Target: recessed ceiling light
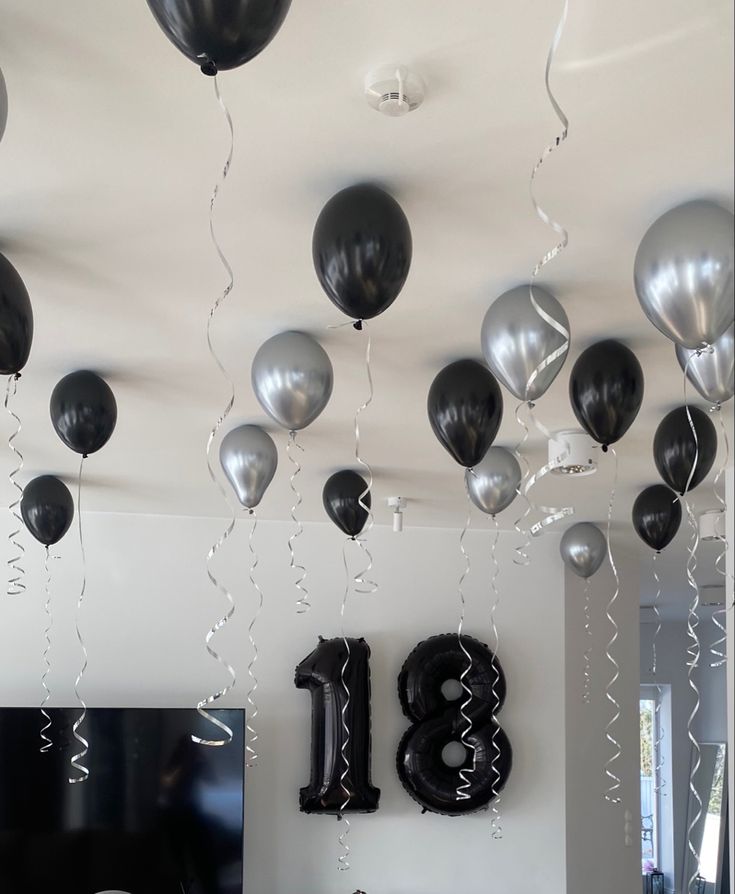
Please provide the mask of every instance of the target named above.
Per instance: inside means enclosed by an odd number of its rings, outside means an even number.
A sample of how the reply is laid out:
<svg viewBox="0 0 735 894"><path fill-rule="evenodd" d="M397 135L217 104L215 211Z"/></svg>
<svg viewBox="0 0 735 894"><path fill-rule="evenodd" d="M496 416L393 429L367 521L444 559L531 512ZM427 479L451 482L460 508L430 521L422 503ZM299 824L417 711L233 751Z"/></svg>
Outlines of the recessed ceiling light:
<svg viewBox="0 0 735 894"><path fill-rule="evenodd" d="M563 430L553 434L548 446L548 460L552 467L551 472L556 475L577 476L587 476L595 473L597 469L597 463L593 456L594 443L587 433L580 430Z"/></svg>

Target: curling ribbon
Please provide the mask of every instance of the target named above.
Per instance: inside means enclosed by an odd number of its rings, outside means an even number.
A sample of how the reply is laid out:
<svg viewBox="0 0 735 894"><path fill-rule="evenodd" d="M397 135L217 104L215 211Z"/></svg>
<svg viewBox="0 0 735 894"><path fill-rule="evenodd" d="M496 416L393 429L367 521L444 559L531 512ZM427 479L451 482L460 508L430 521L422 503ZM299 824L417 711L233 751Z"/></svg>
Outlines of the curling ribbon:
<svg viewBox="0 0 735 894"><path fill-rule="evenodd" d="M584 627L587 646L584 653L583 660L584 664L583 669L583 702L588 705L591 700L591 665L592 643L591 614L591 585L590 578L586 577L584 584Z"/></svg>
<svg viewBox="0 0 735 894"><path fill-rule="evenodd" d="M373 482L373 475L371 465L361 457L359 417L372 403L374 395L374 389L371 368L371 336L368 330L366 344L365 357L366 376L368 383L368 395L365 401L357 408L354 418L355 446L355 460L366 470L366 488L360 495L358 499L359 504L367 513L367 524L362 533L354 539L363 553L367 563L365 567L354 576L356 595L373 595L377 590L377 584L368 577L373 567L373 559L372 554L366 544L366 540L374 525L374 515L371 507L365 501L366 496L371 493ZM361 329L367 330L367 323L362 320Z"/></svg>
<svg viewBox="0 0 735 894"><path fill-rule="evenodd" d="M497 518L493 514L494 533L491 550L492 573L490 582L494 599L491 606L490 613L494 675L492 684L493 726L492 741L493 755L491 765L493 776L491 795L492 814L491 827L491 836L495 841L503 838L503 832L499 807L501 796L498 786L501 776L498 764L501 756L501 751L497 741L499 730L496 714L499 698L497 687L500 677L498 653L499 645L499 635L495 617L500 600L500 595L497 585L497 580L500 570L497 554L497 547L500 533Z"/></svg>
<svg viewBox="0 0 735 894"><path fill-rule="evenodd" d="M206 445L206 460L209 477L229 505L226 492L216 476L211 459L211 448L220 428L232 409L235 395L234 384L214 348L211 335L212 322L217 311L234 287L234 273L218 242L214 226L214 209L219 192L228 175L234 151L234 130L231 115L220 93L218 79L216 74L213 78L215 95L226 121L230 136L229 149L221 175L212 192L209 205L209 228L211 240L228 278L226 287L213 303L207 320L206 337L209 353L229 386L229 398L224 409L211 430ZM235 528L235 514L225 531L210 549L207 556L207 574L211 582L228 600L231 608L208 631L205 640L208 653L226 669L232 680L228 685L199 702L197 706L198 713L224 734L224 738L210 739L192 735L192 741L198 744L213 746L222 746L232 741L233 735L232 730L206 710L206 706L210 706L232 689L236 681L235 669L221 657L211 646L211 639L230 619L234 613L235 606L230 592L220 583L211 570L211 561Z"/></svg>
<svg viewBox="0 0 735 894"><path fill-rule="evenodd" d="M70 775L68 780L71 784L85 781L89 776L89 770L83 762L87 754L89 742L79 733L79 729L86 717L86 704L79 693L79 686L86 671L88 663L88 654L80 628L80 613L84 598L86 587L86 556L83 535L81 494L82 490L82 475L85 456L81 457L78 475L77 506L78 531L81 556L82 574L82 582L76 608L75 626L77 638L82 652L82 665L75 681L74 692L81 709L81 713L74 722L72 729L74 737L81 747L80 751L72 755L70 760L72 771L78 771L78 776Z"/></svg>
<svg viewBox="0 0 735 894"><path fill-rule="evenodd" d="M546 92L553 109L562 127L561 133L555 138L554 142L547 145L533 167L529 182L529 192L536 216L559 236L557 243L534 265L529 286L529 297L534 310L542 320L563 338L562 345L550 353L532 372L526 385L526 396L531 420L546 441L551 440L551 434L533 415L534 403L527 398L531 388L537 378L545 369L567 353L570 341L570 334L568 329L539 305L534 294L534 285L543 268L568 246L568 231L542 208L535 195L535 183L537 175L546 160L568 137L569 121L555 97L550 84L550 73L566 22L568 11L568 0L564 0L562 12L547 57L544 80ZM544 518L533 525L530 530L531 535L535 536L543 532L545 527L573 513L573 507L560 508L537 506L538 510L544 514ZM558 464L558 460L553 463L548 463L527 479L523 489L530 508L534 508L529 496L530 489Z"/></svg>
<svg viewBox="0 0 735 894"><path fill-rule="evenodd" d="M660 717L662 695L663 691L661 685L656 685L657 695L654 717L655 730L654 735L654 753L656 757L656 764L654 768L654 792L660 794L666 782L661 778L664 761L662 750L663 729ZM652 559L652 572L656 586L656 593L653 603L653 610L656 621L656 626L652 639L652 655L651 672L655 681L657 674L657 640L662 628L659 606L662 591L660 579L657 569L657 560L660 553L654 552Z"/></svg>
<svg viewBox="0 0 735 894"><path fill-rule="evenodd" d="M18 495L16 499L10 503L9 509L18 528L10 533L8 537L12 551L18 552L8 560L9 574L7 595L12 596L21 595L26 589L24 578L25 572L21 564L22 559L25 549L18 539L23 524L18 509L24 490L16 480L16 476L23 470L23 456L14 443L22 429L20 418L11 408L10 401L16 395L18 374L8 376L4 405L7 412L15 422L16 426L15 430L8 438L8 448L16 455L17 465L8 475L8 479L12 487L17 491Z"/></svg>
<svg viewBox="0 0 735 894"><path fill-rule="evenodd" d="M524 430L521 439L516 445L513 452L522 470L521 480L516 491L525 504L524 512L514 522L514 528L518 535L524 538L523 542L514 548L516 554L513 560L515 565L524 566L530 565L530 557L527 552L530 544L530 533L525 533L522 526L533 508L525 492L525 484L531 473L530 465L526 456L522 449L529 437L529 428L521 416L521 410L526 405L526 401L520 401L515 409L515 417L517 424Z"/></svg>
<svg viewBox="0 0 735 894"><path fill-rule="evenodd" d="M466 711L473 698L472 691L465 681L473 666L473 660L462 639L466 608L466 601L463 587L464 581L470 571L471 566L469 556L464 546L464 540L471 523L471 503L467 481L465 476L465 489L468 505L467 516L459 538L460 551L464 559L465 566L460 576L458 584L458 591L460 603L460 615L457 634L459 645L468 662L460 677L460 683L467 697L462 702L460 706L460 715L463 725L460 735L460 740L465 749L465 753L472 752L472 766L468 768L460 767L458 773L460 781L457 787L456 796L458 800L468 800L470 796L469 789L472 784L468 776L476 771L477 748L468 737L472 729L472 722Z"/></svg>
<svg viewBox="0 0 735 894"><path fill-rule="evenodd" d="M619 595L620 582L611 547L611 529L613 509L617 485L618 471L617 452L610 446L609 451L614 457L614 476L608 506L606 537L608 556L615 581L614 592L606 607L606 616L613 629L612 635L606 646L606 656L613 669L612 675L606 686L605 692L614 712L605 727L605 736L614 751L605 764L605 772L609 783L604 799L613 804L621 803L619 792L622 780L614 773L613 766L621 754L621 747L613 732L615 726L620 716L620 706L613 694L613 687L620 677L619 666L611 651L618 638L619 628L612 614L613 609Z"/></svg>
<svg viewBox="0 0 735 894"><path fill-rule="evenodd" d="M255 578L255 571L258 565L258 556L253 544L257 525L257 516L252 508L248 512L254 521L249 536L249 549L252 559L249 574L249 580L258 597L256 609L248 628L248 636L252 652L251 660L248 666L248 674L251 680L251 685L247 695L247 703L250 709L246 713L246 732L249 740L246 744L246 767L253 767L257 765L258 755L255 747L258 737L253 725L258 713L255 696L258 686L258 681L254 671L258 656L258 651L254 635L255 626L263 607L263 593Z"/></svg>
<svg viewBox="0 0 735 894"><path fill-rule="evenodd" d="M718 632L717 639L710 645L710 652L714 660L710 663L713 668L720 667L727 663L727 639L726 626L722 623L726 618L727 609L725 600L723 607L715 610L712 615L712 621ZM729 440L721 406L718 402L711 408L711 412L717 412L721 431L721 436L724 447L724 454L722 463L713 482L713 490L715 497L721 508L723 523L726 517L726 500L720 493L718 487L721 478L725 475L729 459ZM723 578L727 578L726 559L727 561L728 541L724 531L721 535L722 547L715 561L715 567L717 571Z"/></svg>
<svg viewBox="0 0 735 894"><path fill-rule="evenodd" d="M45 597L44 609L47 620L44 635L46 645L42 657L44 668L41 678L41 682L44 692L44 696L40 706L40 712L45 721L40 731L40 736L42 743L39 749L42 754L52 749L53 743L48 732L51 728L52 724L50 716L45 708L51 697L51 691L47 683L47 679L51 669L51 665L49 657L51 648L51 632L53 624L53 619L51 609L51 594L50 590L51 578L49 563L50 559L59 559L57 555L50 555L49 547L45 545L44 562L44 589Z"/></svg>
<svg viewBox="0 0 735 894"><path fill-rule="evenodd" d="M303 526L296 513L302 503L302 497L296 485L296 479L301 471L301 466L298 460L293 454L294 448L302 452L304 448L297 442L297 432L293 429L289 434L286 449L288 460L294 466L294 470L290 477L290 487L294 495L294 503L291 509L291 518L294 524L294 529L288 540L288 546L290 557L290 568L294 571L299 573L295 585L300 594L296 604L296 609L299 614L306 613L312 607L308 597L308 591L304 584L307 574L306 566L295 562L294 542L303 532Z"/></svg>
<svg viewBox="0 0 735 894"><path fill-rule="evenodd" d="M343 765L343 769L340 775L340 785L345 798L340 807L339 814L340 821L343 825L343 829L339 836L338 841L343 852L338 859L338 870L347 872L350 868L349 858L351 850L348 840L351 824L345 813L351 799L351 793L347 785L347 780L350 768L349 746L351 737L349 726L346 720L346 715L351 699L350 689L346 681L346 671L349 665L351 651L345 631L345 613L350 587L350 578L346 550L350 537L343 543L342 556L345 573L345 587L340 610L341 632L345 648L345 660L341 668L340 675L341 685L345 693L345 701L341 710L341 723L344 733L341 749L341 757Z"/></svg>

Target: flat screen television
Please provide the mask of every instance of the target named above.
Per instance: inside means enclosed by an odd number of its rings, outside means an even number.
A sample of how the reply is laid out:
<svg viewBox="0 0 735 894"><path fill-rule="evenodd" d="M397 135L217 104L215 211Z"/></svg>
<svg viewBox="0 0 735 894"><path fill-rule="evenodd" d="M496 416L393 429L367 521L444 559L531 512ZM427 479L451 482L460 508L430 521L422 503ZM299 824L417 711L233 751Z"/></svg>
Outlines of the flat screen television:
<svg viewBox="0 0 735 894"><path fill-rule="evenodd" d="M234 740L227 746L215 747L193 744L190 734L211 735L211 727L192 709L89 709L82 732L91 745L85 762L91 773L84 783L69 784L70 758L77 744L72 735L72 724L80 712L76 709L51 709L53 749L40 754L42 718L37 708L0 708L0 893L7 894L97 894L102 891L124 891L133 894L243 894L244 712L236 709L212 712L234 730Z"/></svg>

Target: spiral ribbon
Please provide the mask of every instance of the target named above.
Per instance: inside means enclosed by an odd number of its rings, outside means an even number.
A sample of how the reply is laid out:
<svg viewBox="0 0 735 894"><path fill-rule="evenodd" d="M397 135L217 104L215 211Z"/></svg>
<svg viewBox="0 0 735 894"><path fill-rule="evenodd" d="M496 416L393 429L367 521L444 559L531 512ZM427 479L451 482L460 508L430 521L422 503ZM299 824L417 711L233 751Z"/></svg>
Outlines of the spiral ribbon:
<svg viewBox="0 0 735 894"><path fill-rule="evenodd" d="M717 639L710 645L710 650L713 660L710 665L714 668L724 666L727 661L727 641L726 626L722 623L726 618L727 608L725 603L724 607L716 609L712 615L712 621L718 632ZM713 482L713 489L714 495L721 508L723 520L725 518L726 508L726 500L720 493L718 486L721 479L725 474L729 460L729 439L720 404L716 404L711 408L711 412L717 412L720 425L722 441L724 445L724 457ZM728 543L726 535L722 533L721 538L722 547L715 561L715 567L718 573L724 578L728 576L726 566Z"/></svg>
<svg viewBox="0 0 735 894"><path fill-rule="evenodd" d="M294 542L303 532L303 525L296 514L302 503L302 497L296 485L296 479L301 471L301 466L298 460L293 454L293 447L303 452L304 448L297 442L297 432L293 429L289 434L286 449L288 460L294 466L294 470L290 477L290 486L294 496L294 503L291 509L291 518L295 527L288 539L288 546L290 557L290 568L298 574L295 585L300 594L296 604L297 613L302 614L308 612L311 607L308 591L304 584L307 574L306 567L295 560Z"/></svg>
<svg viewBox="0 0 735 894"><path fill-rule="evenodd" d="M373 595L377 590L377 584L368 577L373 567L373 556L366 544L367 537L374 526L374 515L371 507L365 501L366 496L371 493L373 482L373 475L371 465L362 458L360 447L360 434L359 417L372 403L374 395L374 389L371 368L371 336L368 331L366 344L365 359L366 375L368 383L368 395L365 401L357 408L354 418L355 446L355 460L366 470L367 484L366 489L361 493L358 499L359 504L367 513L367 524L362 534L354 538L363 553L367 563L365 567L354 576L356 595ZM367 330L367 324L363 320L360 327Z"/></svg>
<svg viewBox="0 0 735 894"><path fill-rule="evenodd" d="M14 443L22 429L20 418L11 408L10 403L12 399L16 395L18 375L15 374L8 376L4 405L7 412L15 422L16 428L8 438L8 448L16 455L17 465L8 475L8 479L12 487L17 491L18 495L16 499L10 503L9 508L14 521L19 526L8 535L12 551L17 553L8 560L9 574L7 595L12 596L22 595L26 589L24 579L25 571L21 564L25 550L23 546L18 539L23 523L18 510L23 493L23 489L16 480L16 476L23 470L23 456Z"/></svg>
<svg viewBox="0 0 735 894"><path fill-rule="evenodd" d="M211 306L206 327L206 337L209 353L229 386L229 398L222 412L210 432L206 446L206 460L209 477L229 506L226 492L218 480L212 463L211 448L220 428L233 408L235 395L234 383L217 354L212 343L211 328L217 311L234 287L234 273L217 239L214 224L214 209L220 190L228 175L234 151L234 129L231 115L221 96L217 74L213 77L215 96L226 120L230 137L229 150L219 179L215 185L209 202L209 228L211 240L228 278L227 285ZM236 682L235 670L211 645L212 638L230 619L234 613L235 607L231 592L218 581L211 568L211 561L233 531L235 523L234 512L227 528L209 550L206 563L208 576L211 582L228 601L230 608L208 631L205 642L208 653L226 669L232 680L229 684L196 704L198 713L224 734L224 738L210 739L192 735L192 742L210 746L222 746L232 741L233 733L229 727L206 710L233 688Z"/></svg>
<svg viewBox="0 0 735 894"><path fill-rule="evenodd" d="M522 476L517 491L525 505L523 513L514 522L514 528L520 537L524 538L522 543L514 548L515 555L513 559L515 565L528 566L531 561L527 551L530 544L530 532L524 530L523 526L532 509L531 503L525 492L525 484L531 473L530 465L526 456L522 449L529 437L529 430L528 426L521 416L521 409L526 405L526 401L520 401L515 409L515 417L517 424L524 430L521 439L516 445L513 452L522 470Z"/></svg>
<svg viewBox="0 0 735 894"><path fill-rule="evenodd" d="M74 692L81 709L81 713L74 722L72 728L73 735L81 747L79 752L73 754L70 760L72 772L77 771L78 776L70 775L68 780L71 784L85 781L89 776L89 770L83 762L88 752L89 742L79 733L79 729L86 717L87 707L79 692L79 687L88 666L88 655L85 643L80 628L80 614L86 590L86 556L83 536L81 495L82 491L82 475L85 456L81 457L78 475L77 506L78 531L81 556L82 576L82 582L76 608L75 626L77 638L82 652L82 665L75 681Z"/></svg>
<svg viewBox="0 0 735 894"><path fill-rule="evenodd" d="M693 885L699 872L700 854L695 846L692 833L702 817L702 800L697 790L695 781L701 762L701 749L693 730L693 725L700 706L700 694L694 678L695 671L699 666L701 648L697 629L699 625L699 589L694 574L697 564L697 551L699 543L699 532L697 522L688 500L683 499L692 534L686 566L687 580L694 593L693 599L689 607L687 619L687 633L691 642L687 649L688 683L694 694L694 704L687 721L687 734L692 746L693 756L689 779L689 791L697 806L696 813L687 827L687 845L694 861L694 868L687 887L687 892L693 891Z"/></svg>
<svg viewBox="0 0 735 894"><path fill-rule="evenodd" d="M58 559L58 555L50 555L49 547L45 545L44 564L44 589L45 597L44 609L47 619L47 623L44 631L45 647L42 657L44 664L44 670L41 677L41 682L44 692L44 696L40 706L40 711L45 721L40 731L40 736L42 743L39 749L42 754L52 749L53 743L48 732L51 728L52 724L50 716L45 708L51 697L51 691L47 683L47 679L51 669L51 665L49 657L51 648L51 632L53 624L53 619L51 609L51 594L50 590L51 578L49 563L50 559Z"/></svg>
<svg viewBox="0 0 735 894"><path fill-rule="evenodd" d="M349 858L351 850L348 840L351 824L345 813L351 799L351 793L347 785L347 780L350 768L349 750L351 734L346 718L351 699L351 694L346 679L346 671L349 665L351 650L346 636L344 618L351 583L346 550L350 537L343 543L342 556L345 573L345 587L340 609L341 633L346 652L345 659L340 672L340 680L345 696L345 701L341 710L341 723L344 734L341 750L343 769L340 775L340 785L345 798L339 809L339 818L343 828L338 839L339 844L343 851L338 860L338 870L347 872L350 868Z"/></svg>
<svg viewBox="0 0 735 894"><path fill-rule="evenodd" d="M545 311L536 300L534 293L534 285L539 275L546 265L558 256L568 246L568 232L562 225L548 214L536 199L535 186L537 174L547 159L568 138L569 122L551 89L550 76L552 67L565 26L568 12L568 0L566 0L547 57L544 81L547 95L562 128L560 133L553 142L547 145L533 167L529 182L529 194L537 217L557 234L558 240L534 266L529 285L529 297L534 310L541 319L562 337L563 343L543 359L531 374L526 385L525 393L531 420L547 442L552 434L533 415L534 404L527 397L536 379L545 369L568 352L571 334L564 324ZM573 507L556 508L539 506L538 510L546 516L531 527L530 534L535 536L543 532L545 527L573 513ZM529 508L534 506L528 496L530 489L558 464L558 460L544 466L528 478L524 486L524 494L529 502Z"/></svg>
<svg viewBox="0 0 735 894"><path fill-rule="evenodd" d="M249 537L249 550L252 558L249 575L250 582L258 597L258 603L248 628L248 636L252 652L251 660L248 666L248 674L251 680L251 685L247 695L247 703L250 709L247 713L246 724L246 732L249 740L246 746L246 767L253 767L257 765L258 755L255 747L258 737L253 725L258 712L255 696L258 686L258 681L254 671L259 654L254 636L254 629L263 607L263 593L255 578L255 572L258 565L258 556L253 543L257 525L257 518L252 508L250 512L253 522Z"/></svg>
<svg viewBox="0 0 735 894"><path fill-rule="evenodd" d="M584 627L587 644L583 658L583 702L588 705L591 701L591 665L592 643L591 612L591 585L590 578L585 578L584 587Z"/></svg>
<svg viewBox="0 0 735 894"><path fill-rule="evenodd" d="M460 677L460 683L466 695L460 706L460 717L462 722L462 729L460 735L460 740L465 749L465 753L472 752L472 766L468 768L460 767L458 773L460 781L457 787L456 794L457 800L468 800L470 796L469 790L471 786L470 775L476 771L477 747L469 740L469 735L472 729L472 722L466 711L472 700L473 694L465 679L472 669L473 665L473 660L463 641L462 636L466 611L466 600L463 587L464 581L470 571L471 566L469 556L464 545L464 540L471 523L471 504L467 482L465 477L465 488L468 504L467 516L459 538L460 551L464 559L465 566L460 576L458 584L458 591L460 603L460 615L457 634L459 645L468 662Z"/></svg>
<svg viewBox="0 0 735 894"><path fill-rule="evenodd" d="M662 686L656 685L657 695L654 717L655 731L654 752L657 762L654 769L654 792L660 794L665 784L665 780L662 780L662 772L664 761L662 749L663 733L663 726L660 718L662 694ZM655 680L657 673L657 640L662 628L659 606L662 591L660 579L657 569L658 552L654 552L652 559L652 572L656 586L656 593L653 604L653 610L656 620L656 626L652 639L652 655L651 672Z"/></svg>
<svg viewBox="0 0 735 894"><path fill-rule="evenodd" d="M609 498L606 535L608 556L615 581L614 592L606 607L606 616L613 629L612 635L606 646L606 658L613 668L612 675L606 686L606 696L612 707L613 713L605 728L605 736L614 751L605 764L605 773L609 783L604 797L611 804L621 804L620 794L621 780L612 767L621 756L621 747L613 732L620 715L620 705L614 696L612 690L620 675L619 665L612 653L613 647L619 636L619 628L612 614L613 608L619 596L620 581L611 546L611 533L612 517L618 478L618 465L617 454L614 448L610 446L609 450L614 458L614 476Z"/></svg>
<svg viewBox="0 0 735 894"><path fill-rule="evenodd" d="M499 699L498 686L500 675L498 655L499 643L499 636L496 620L496 613L500 600L500 595L497 584L500 568L497 556L497 547L500 535L497 517L493 514L494 533L491 549L492 574L490 582L493 595L493 600L490 611L490 622L491 630L494 674L492 687L493 723L492 743L493 753L491 768L493 772L493 780L491 792L492 817L491 824L491 836L495 841L503 838L503 832L499 807L501 796L498 786L501 778L499 763L501 756L501 750L497 740L499 733L499 728L496 715Z"/></svg>

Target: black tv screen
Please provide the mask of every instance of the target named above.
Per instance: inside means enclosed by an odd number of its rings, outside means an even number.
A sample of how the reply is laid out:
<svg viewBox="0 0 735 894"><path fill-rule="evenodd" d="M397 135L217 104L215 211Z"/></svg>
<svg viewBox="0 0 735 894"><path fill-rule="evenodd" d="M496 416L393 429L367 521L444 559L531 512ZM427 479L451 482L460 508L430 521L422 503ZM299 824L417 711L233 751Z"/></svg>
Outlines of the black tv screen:
<svg viewBox="0 0 735 894"><path fill-rule="evenodd" d="M47 894L54 891L87 894L113 890L139 894L243 894L244 714L240 709L212 712L234 730L233 743L219 748L192 743L191 734L211 735L211 727L192 709L89 709L82 733L90 744L86 762L91 774L84 783L69 784L70 758L76 750L71 728L78 709L51 709L53 749L40 754L42 718L37 708L0 708L0 893L5 894Z"/></svg>

